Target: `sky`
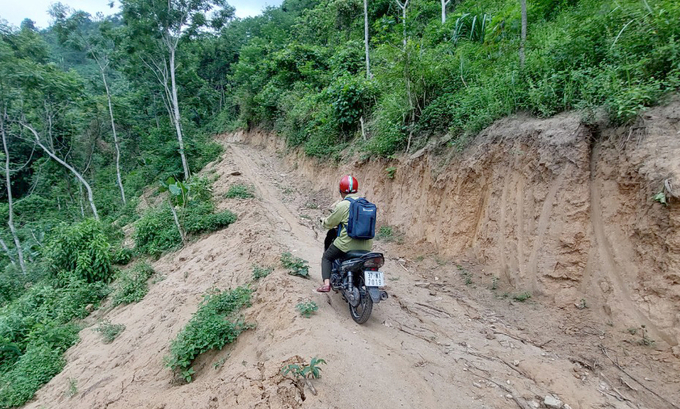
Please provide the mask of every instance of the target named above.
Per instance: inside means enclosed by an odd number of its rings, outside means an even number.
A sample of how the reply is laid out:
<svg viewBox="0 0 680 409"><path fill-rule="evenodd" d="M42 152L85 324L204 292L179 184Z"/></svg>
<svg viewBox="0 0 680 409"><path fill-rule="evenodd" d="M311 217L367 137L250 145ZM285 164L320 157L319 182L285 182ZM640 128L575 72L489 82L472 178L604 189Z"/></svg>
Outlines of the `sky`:
<svg viewBox="0 0 680 409"><path fill-rule="evenodd" d="M47 11L51 4L59 1L77 10L82 10L94 15L99 11L105 14L113 14L119 11L119 1L114 1L114 7L110 8L108 4L111 0L0 0L0 19L4 19L11 24L18 27L25 18L29 18L35 22L37 27L42 28L48 27L51 21ZM229 4L236 8L236 17L244 17L253 16L261 13L262 9L268 5L275 6L280 4L283 0L228 0Z"/></svg>

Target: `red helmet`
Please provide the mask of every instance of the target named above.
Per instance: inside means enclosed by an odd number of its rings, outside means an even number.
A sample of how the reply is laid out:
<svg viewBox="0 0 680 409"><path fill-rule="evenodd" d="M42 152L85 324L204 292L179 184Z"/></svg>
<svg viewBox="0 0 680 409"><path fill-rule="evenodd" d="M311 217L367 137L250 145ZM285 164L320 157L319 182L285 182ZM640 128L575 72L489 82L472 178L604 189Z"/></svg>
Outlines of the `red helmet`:
<svg viewBox="0 0 680 409"><path fill-rule="evenodd" d="M356 193L358 189L359 184L357 179L350 175L346 175L341 178L339 185L339 189L340 193L346 193L344 194L352 193Z"/></svg>

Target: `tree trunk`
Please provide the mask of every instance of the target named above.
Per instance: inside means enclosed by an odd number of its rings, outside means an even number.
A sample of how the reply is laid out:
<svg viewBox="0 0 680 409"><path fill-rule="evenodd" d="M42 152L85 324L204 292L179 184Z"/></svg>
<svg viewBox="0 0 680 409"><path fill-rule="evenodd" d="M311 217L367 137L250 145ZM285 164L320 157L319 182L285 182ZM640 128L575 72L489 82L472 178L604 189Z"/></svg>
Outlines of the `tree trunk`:
<svg viewBox="0 0 680 409"><path fill-rule="evenodd" d="M370 69L369 46L369 28L368 24L367 3L368 0L364 0L364 19L365 49L366 69L367 79L371 80L372 75Z"/></svg>
<svg viewBox="0 0 680 409"><path fill-rule="evenodd" d="M520 67L523 68L525 64L525 45L527 34L527 5L526 0L520 0L521 10L521 38L519 55L520 59Z"/></svg>
<svg viewBox="0 0 680 409"><path fill-rule="evenodd" d="M442 24L445 24L446 20L446 6L449 4L450 0L441 0L441 10Z"/></svg>
<svg viewBox="0 0 680 409"><path fill-rule="evenodd" d="M189 169L185 154L182 131L181 129L180 116L175 75L175 55L176 47L172 45L169 46L170 56L170 70L172 93L172 101L175 126L179 144L179 149L183 167L185 180L189 180L190 174Z"/></svg>
<svg viewBox="0 0 680 409"><path fill-rule="evenodd" d="M35 129L25 123L21 123L21 125L33 133L36 142L46 154L73 173L78 179L86 189L88 194L88 199L95 219L99 221L99 218L95 203L94 202L92 190L88 183L78 171L66 162L58 157L40 141L39 135Z"/></svg>
<svg viewBox="0 0 680 409"><path fill-rule="evenodd" d="M119 186L121 193L123 204L127 204L126 200L124 188L122 182L120 167L120 149L113 113L111 97L109 88L106 79L105 73L103 68L100 64L100 69L107 97L108 104L113 137L116 151L116 162L117 182Z"/></svg>
<svg viewBox="0 0 680 409"><path fill-rule="evenodd" d="M175 223L181 238L183 246L184 245L186 245L186 236L183 229L182 229L178 216L170 198L168 198L168 203L172 212L174 220Z"/></svg>
<svg viewBox="0 0 680 409"><path fill-rule="evenodd" d="M402 13L403 19L402 24L403 22L403 43L404 49L405 51L407 43L406 30L406 9L408 2L408 0L404 3L404 7L402 9Z"/></svg>
<svg viewBox="0 0 680 409"><path fill-rule="evenodd" d="M402 9L402 13L403 35L403 49L405 52L407 43L407 39L406 32L407 34L406 23L406 11L409 1L410 0L405 0L404 3L401 3L400 0L396 0L397 5Z"/></svg>
<svg viewBox="0 0 680 409"><path fill-rule="evenodd" d="M8 149L4 124L4 117L0 121L0 128L5 156L5 169L6 187L8 198L8 225L12 234L16 249L20 267L24 275L27 274L23 256L23 252L13 221L13 199L11 187L10 166L10 158Z"/></svg>
<svg viewBox="0 0 680 409"><path fill-rule="evenodd" d="M84 220L85 218L85 212L83 204L82 183L78 185L79 189L78 196L78 201L81 212L81 216Z"/></svg>

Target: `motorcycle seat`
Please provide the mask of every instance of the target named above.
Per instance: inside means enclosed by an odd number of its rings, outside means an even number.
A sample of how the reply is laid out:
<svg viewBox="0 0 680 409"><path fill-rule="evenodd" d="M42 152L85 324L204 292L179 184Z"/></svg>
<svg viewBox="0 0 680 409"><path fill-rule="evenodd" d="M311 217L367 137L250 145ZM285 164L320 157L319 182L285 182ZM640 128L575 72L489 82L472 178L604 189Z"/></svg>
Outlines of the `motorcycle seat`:
<svg viewBox="0 0 680 409"><path fill-rule="evenodd" d="M348 252L344 255L344 260L354 259L355 258L359 258L366 254L370 253L370 251L358 250L352 250Z"/></svg>

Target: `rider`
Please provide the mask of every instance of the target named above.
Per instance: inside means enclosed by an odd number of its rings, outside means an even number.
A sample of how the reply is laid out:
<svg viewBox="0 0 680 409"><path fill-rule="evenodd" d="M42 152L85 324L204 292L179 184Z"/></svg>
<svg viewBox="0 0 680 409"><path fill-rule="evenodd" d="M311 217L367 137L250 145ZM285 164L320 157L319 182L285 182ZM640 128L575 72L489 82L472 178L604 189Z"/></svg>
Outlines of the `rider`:
<svg viewBox="0 0 680 409"><path fill-rule="evenodd" d="M346 228L349 218L349 213L350 201L344 200L346 197L353 198L358 198L358 183L357 179L350 175L346 175L341 178L339 185L339 191L343 200L335 204L334 209L331 215L324 219L319 219L324 229L333 229L339 226L340 232L333 242L326 250L323 254L322 261L322 271L323 285L316 290L319 292L329 292L331 288L330 283L331 270L333 261L339 258L344 257L347 252L354 250L359 250L370 251L372 247L372 240L364 240L354 239L348 236Z"/></svg>

